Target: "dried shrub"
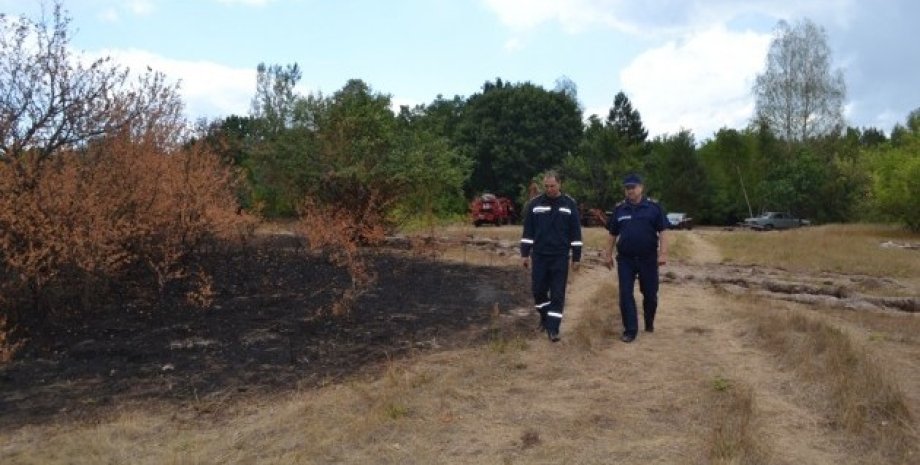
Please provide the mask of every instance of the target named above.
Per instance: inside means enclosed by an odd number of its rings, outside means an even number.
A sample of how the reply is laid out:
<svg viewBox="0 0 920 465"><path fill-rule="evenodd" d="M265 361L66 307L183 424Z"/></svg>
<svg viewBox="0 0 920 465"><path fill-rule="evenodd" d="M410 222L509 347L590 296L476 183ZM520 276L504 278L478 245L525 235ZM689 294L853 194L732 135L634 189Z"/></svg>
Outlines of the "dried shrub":
<svg viewBox="0 0 920 465"><path fill-rule="evenodd" d="M12 306L9 312L14 321L22 320L26 312L43 319L47 314L63 311L83 313L90 307L88 299L98 297L100 285L136 280L142 288L150 281L160 293L172 281L193 278L206 285L209 280L196 275L193 260L202 247L213 243L244 238L254 229L255 219L239 212L233 188L236 180L232 172L202 146L193 144L183 147L173 144L169 128L127 128L121 132L92 142L81 148L64 150L38 164L27 155L0 167L0 272L8 276L7 291L26 294L32 304L29 309ZM71 301L77 295L82 305L53 305ZM58 302L46 302L59 296Z"/></svg>
<svg viewBox="0 0 920 465"><path fill-rule="evenodd" d="M194 275L192 289L186 292L186 301L191 305L200 308L209 308L213 303L215 294L213 278L209 274L202 270L198 270Z"/></svg>
<svg viewBox="0 0 920 465"><path fill-rule="evenodd" d="M443 245L439 243L438 239L431 235L424 236L413 236L409 238L410 250L414 256L431 259L436 259L443 256Z"/></svg>
<svg viewBox="0 0 920 465"><path fill-rule="evenodd" d="M10 361L18 350L24 343L23 339L14 341L14 338L10 336L13 332L13 328L9 327L7 323L7 319L5 315L0 314L0 364L4 364Z"/></svg>
<svg viewBox="0 0 920 465"><path fill-rule="evenodd" d="M346 269L351 279L351 285L334 305L331 312L335 315L340 315L348 312L354 302L368 286L376 280L361 253L361 246L372 246L384 243L386 230L384 218L379 207L379 195L371 189L363 202L344 202L340 205L332 204L322 204L312 198L307 198L299 209L300 219L296 226L297 233L306 240L309 250L323 254L333 264Z"/></svg>

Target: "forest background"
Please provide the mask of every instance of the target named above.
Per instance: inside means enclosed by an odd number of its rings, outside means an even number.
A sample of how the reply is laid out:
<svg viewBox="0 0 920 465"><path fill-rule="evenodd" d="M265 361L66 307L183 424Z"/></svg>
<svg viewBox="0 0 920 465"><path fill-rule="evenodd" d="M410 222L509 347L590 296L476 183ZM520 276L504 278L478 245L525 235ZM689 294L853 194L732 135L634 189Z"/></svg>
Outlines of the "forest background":
<svg viewBox="0 0 920 465"><path fill-rule="evenodd" d="M300 95L294 90L303 73L297 64L263 64L258 67L258 82L251 113L211 121L199 127L200 140L222 141L216 150L245 173L249 190L239 198L245 207L275 218L296 215L296 206L304 196L321 196L330 200L348 196L343 187L379 184L395 198L388 215L400 218L455 219L465 214L470 197L489 191L525 203L529 184L544 170L555 169L563 175L565 190L587 208L609 209L623 198L618 182L626 173L640 173L646 180L646 191L671 211L686 211L702 224L729 225L767 210L788 211L817 223L870 221L900 223L917 231L920 196L917 133L920 128L920 108L905 116L904 123L891 128L848 127L843 115L846 97L843 72L834 68L824 29L805 18L796 24L779 23L762 73L752 89L757 105L748 127L723 128L707 139L699 140L690 129L649 138L639 110L622 91L613 96L607 117L586 116L579 102L576 83L561 76L552 90L527 82L489 81L469 96L438 97L429 104L401 108L394 114L389 94L373 90L368 83L354 78L333 94Z"/></svg>

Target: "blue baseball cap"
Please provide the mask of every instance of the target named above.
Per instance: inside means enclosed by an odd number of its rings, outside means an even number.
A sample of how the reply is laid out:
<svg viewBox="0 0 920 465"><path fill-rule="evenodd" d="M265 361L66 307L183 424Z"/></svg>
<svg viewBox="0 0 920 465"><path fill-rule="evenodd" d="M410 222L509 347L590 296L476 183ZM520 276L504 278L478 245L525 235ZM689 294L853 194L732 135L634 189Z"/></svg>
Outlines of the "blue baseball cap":
<svg viewBox="0 0 920 465"><path fill-rule="evenodd" d="M642 180L641 180L640 176L639 176L635 174L630 174L625 177L623 181L623 185L626 186L638 185L642 184Z"/></svg>

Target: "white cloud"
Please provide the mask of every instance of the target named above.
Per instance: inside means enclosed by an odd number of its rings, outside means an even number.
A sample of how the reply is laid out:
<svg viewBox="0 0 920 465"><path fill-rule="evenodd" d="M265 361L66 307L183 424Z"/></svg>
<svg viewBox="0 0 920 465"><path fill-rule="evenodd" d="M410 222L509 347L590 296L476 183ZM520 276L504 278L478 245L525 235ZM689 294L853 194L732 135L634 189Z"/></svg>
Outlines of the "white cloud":
<svg viewBox="0 0 920 465"><path fill-rule="evenodd" d="M846 24L856 12L856 0L749 0L742 2L735 0L494 0L481 0L488 9L492 10L503 24L517 32L527 31L546 22L557 21L567 32L576 33L589 28L599 26L636 36L653 37L677 37L695 30L705 30L741 17L754 16L777 19L791 19L803 17L823 17L840 24Z"/></svg>
<svg viewBox="0 0 920 465"><path fill-rule="evenodd" d="M117 10L114 8L107 8L98 14L99 19L105 22L113 23L119 21L119 16Z"/></svg>
<svg viewBox="0 0 920 465"><path fill-rule="evenodd" d="M103 22L110 23L115 23L122 20L122 13L127 13L136 16L150 16L156 9L156 4L155 0L131 0L124 2L109 2L114 5L103 8L96 14L97 18Z"/></svg>
<svg viewBox="0 0 920 465"><path fill-rule="evenodd" d="M551 19L557 16L557 9L559 5L555 2L547 1L505 0L484 0L485 5L494 11L498 16L500 21L511 28L520 29L528 29L536 26L543 22Z"/></svg>
<svg viewBox="0 0 920 465"><path fill-rule="evenodd" d="M145 16L151 14L155 10L155 6L151 0L133 0L128 3L127 8L133 13L140 16Z"/></svg>
<svg viewBox="0 0 920 465"><path fill-rule="evenodd" d="M754 106L751 87L757 74L762 72L767 49L772 37L768 34L729 32L722 27L717 27L691 36L680 42L674 41L640 54L620 73L622 87L635 108L639 110L650 135L672 134L684 129L691 130L698 140L708 138L721 127L744 128L753 113Z"/></svg>
<svg viewBox="0 0 920 465"><path fill-rule="evenodd" d="M242 69L205 61L182 61L163 57L145 51L132 49L128 50L103 50L92 53L88 58L108 56L121 66L128 67L134 72L143 72L149 67L155 71L162 72L170 82L179 82L181 95L185 104L187 116L192 120L202 117L214 118L233 114L244 115L249 113L251 99L255 92L256 71L250 68Z"/></svg>
<svg viewBox="0 0 920 465"><path fill-rule="evenodd" d="M604 24L619 29L635 32L631 25L619 20L612 14L615 6L621 2L613 0L483 0L486 6L498 15L500 21L507 26L518 31L528 30L548 21L558 21L567 32L576 33L595 25Z"/></svg>
<svg viewBox="0 0 920 465"><path fill-rule="evenodd" d="M750 91L756 74L762 71L772 31L754 32L729 31L727 25L733 19L752 15L763 19L772 28L771 19L804 12L809 6L797 1L756 0L747 2L727 0L663 0L652 2L632 0L482 0L507 27L520 34L547 22L556 21L572 34L591 27L601 27L644 38L656 38L659 45L635 56L620 73L620 86L627 94L653 136L688 129L699 139L708 138L721 127L745 127L753 113L754 103ZM591 105L585 109L585 116L596 114L603 119L609 111L609 106ZM822 5L847 4L853 0L819 0ZM512 38L506 44L506 48L523 46Z"/></svg>
<svg viewBox="0 0 920 465"><path fill-rule="evenodd" d="M512 38L507 40L504 44L503 49L507 52L512 53L519 50L523 47L522 42L519 38Z"/></svg>
<svg viewBox="0 0 920 465"><path fill-rule="evenodd" d="M907 115L899 113L896 111L887 109L877 114L871 122L871 126L877 128L884 130L889 130L893 129L895 125L901 124L902 125L906 124Z"/></svg>

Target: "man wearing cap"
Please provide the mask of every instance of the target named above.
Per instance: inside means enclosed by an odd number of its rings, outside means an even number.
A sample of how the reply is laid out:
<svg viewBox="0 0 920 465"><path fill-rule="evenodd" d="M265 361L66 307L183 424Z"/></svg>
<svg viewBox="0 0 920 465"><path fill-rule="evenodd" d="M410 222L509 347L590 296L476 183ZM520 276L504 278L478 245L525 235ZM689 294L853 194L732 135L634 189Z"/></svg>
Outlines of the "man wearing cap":
<svg viewBox="0 0 920 465"><path fill-rule="evenodd" d="M613 250L615 244L619 290L619 304L624 330L620 340L628 343L634 341L638 333L638 320L636 302L634 296L634 286L637 276L643 299L643 311L645 332L654 332L654 321L657 308L657 296L659 281L658 271L660 266L665 265L667 260L667 244L665 232L667 224L666 215L662 207L656 202L643 196L643 184L639 175L631 174L624 178L623 183L626 198L616 206L612 214L608 219L606 227L610 234L604 256L606 266L611 270L613 265Z"/></svg>
<svg viewBox="0 0 920 465"><path fill-rule="evenodd" d="M532 260L532 290L535 301L535 307L540 316L540 328L546 331L550 341L555 342L560 340L559 334L564 308L564 302L570 249L573 269L577 271L582 249L582 236L577 204L570 196L562 194L558 175L551 171L543 176L544 193L530 200L524 210L525 214L520 250L524 268L530 267Z"/></svg>

